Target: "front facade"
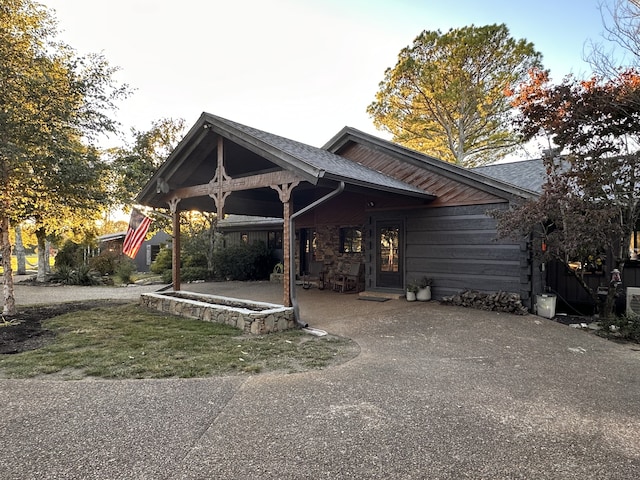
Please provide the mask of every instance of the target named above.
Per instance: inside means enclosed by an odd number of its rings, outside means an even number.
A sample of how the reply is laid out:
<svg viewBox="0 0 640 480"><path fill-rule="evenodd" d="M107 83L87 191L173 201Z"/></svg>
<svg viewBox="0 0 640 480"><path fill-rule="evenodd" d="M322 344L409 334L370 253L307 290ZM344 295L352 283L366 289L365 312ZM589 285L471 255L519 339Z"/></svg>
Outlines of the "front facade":
<svg viewBox="0 0 640 480"><path fill-rule="evenodd" d="M542 289L526 239L520 242L497 239L495 221L486 213L490 210L507 208L512 203L535 197L535 193L479 173L460 168L353 129L345 128L321 149L305 145L208 114L204 114L137 198L141 204L178 212L186 208L282 219L283 261L290 280L318 263L329 276L344 263L360 263L362 288L367 292L402 293L410 281L425 276L433 278L433 296L439 298L468 289L490 292L503 291L518 293L526 306L532 307L532 298ZM292 294L285 281L284 304Z"/></svg>

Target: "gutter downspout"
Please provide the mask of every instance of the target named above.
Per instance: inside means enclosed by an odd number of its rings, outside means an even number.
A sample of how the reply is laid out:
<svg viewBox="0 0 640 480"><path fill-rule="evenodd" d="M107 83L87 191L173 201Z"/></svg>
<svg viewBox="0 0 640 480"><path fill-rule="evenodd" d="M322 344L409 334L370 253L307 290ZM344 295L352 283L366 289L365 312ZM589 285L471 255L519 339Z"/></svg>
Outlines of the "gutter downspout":
<svg viewBox="0 0 640 480"><path fill-rule="evenodd" d="M297 324L303 328L305 328L309 325L300 319L298 301L297 303L295 284L295 242L292 240L295 239L295 219L299 216L311 210L324 203L330 199L342 193L345 187L344 181L341 181L339 185L335 190L324 196L290 216L289 221L289 230L291 238L289 242L290 256L289 274L291 303L294 310L294 316Z"/></svg>

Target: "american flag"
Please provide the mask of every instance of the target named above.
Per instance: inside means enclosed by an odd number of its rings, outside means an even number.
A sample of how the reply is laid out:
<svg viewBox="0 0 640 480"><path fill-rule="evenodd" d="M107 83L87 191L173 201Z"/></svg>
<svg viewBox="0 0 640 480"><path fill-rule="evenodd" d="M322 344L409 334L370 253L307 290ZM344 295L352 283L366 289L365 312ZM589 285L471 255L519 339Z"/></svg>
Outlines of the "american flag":
<svg viewBox="0 0 640 480"><path fill-rule="evenodd" d="M132 258L135 258L145 237L151 222L151 219L147 217L138 210L134 208L132 211L128 229L123 244L122 253Z"/></svg>

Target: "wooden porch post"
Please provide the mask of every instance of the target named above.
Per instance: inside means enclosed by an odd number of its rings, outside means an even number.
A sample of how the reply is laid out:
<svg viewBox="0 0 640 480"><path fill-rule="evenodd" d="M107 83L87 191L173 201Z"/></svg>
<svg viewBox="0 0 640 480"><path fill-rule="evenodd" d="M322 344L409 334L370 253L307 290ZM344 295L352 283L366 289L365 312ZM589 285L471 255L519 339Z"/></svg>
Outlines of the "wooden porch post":
<svg viewBox="0 0 640 480"><path fill-rule="evenodd" d="M283 284L284 288L283 295L283 305L286 307L292 307L291 296L291 290L290 286L291 274L290 262L295 261L295 259L290 258L290 252L291 248L289 248L291 239L290 224L290 218L291 202L289 201L283 203L283 214L284 218L283 233L283 257L284 261L283 276Z"/></svg>
<svg viewBox="0 0 640 480"><path fill-rule="evenodd" d="M291 214L291 192L299 183L299 181L292 181L294 182L278 185L271 185L271 188L277 191L280 199L283 204L283 215L284 219L283 232L283 258L284 262L283 283L283 305L286 307L292 307L291 292L291 262L295 262L295 258L291 258L291 243L295 236L295 232L290 232L289 226Z"/></svg>
<svg viewBox="0 0 640 480"><path fill-rule="evenodd" d="M173 241L172 244L172 274L173 290L178 292L181 288L180 265L180 253L181 249L180 240L180 214L178 206L180 199L174 197L169 203L170 209L172 216Z"/></svg>

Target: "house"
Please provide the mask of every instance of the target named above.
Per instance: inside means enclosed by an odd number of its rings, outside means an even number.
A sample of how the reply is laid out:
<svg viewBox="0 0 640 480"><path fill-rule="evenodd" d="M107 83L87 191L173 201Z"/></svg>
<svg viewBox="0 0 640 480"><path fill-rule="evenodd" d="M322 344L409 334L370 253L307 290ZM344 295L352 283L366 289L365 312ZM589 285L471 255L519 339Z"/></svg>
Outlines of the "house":
<svg viewBox="0 0 640 480"><path fill-rule="evenodd" d="M280 262L284 262L283 237L283 219L279 218L239 215L231 214L218 221L217 230L221 235L222 247L244 243L252 244L257 241L264 242L273 253L275 258Z"/></svg>
<svg viewBox="0 0 640 480"><path fill-rule="evenodd" d="M140 193L136 201L143 205L171 210L174 228L178 231L180 210L216 211L219 215L234 214L282 219L283 260L285 265L283 304L295 306L295 289L291 287L296 275L306 270L311 262L320 262L329 276L343 262L362 264L362 283L365 293L401 294L412 279L427 276L434 278L433 295L437 299L467 289L514 292L520 294L524 304L531 307L532 299L543 288L527 240L515 241L497 239L495 220L486 214L488 210L508 208L511 203L537 197L535 191L484 174L459 167L346 126L322 148L316 148L204 112L198 120ZM174 272L174 289L180 289L179 272ZM174 243L174 260L180 247Z"/></svg>
<svg viewBox="0 0 640 480"><path fill-rule="evenodd" d="M165 231L158 231L149 239L143 242L136 256L133 260L136 266L137 272L149 272L151 264L158 254L163 246L171 243L171 238ZM106 251L113 251L121 254L124 240L126 235L126 231L103 235L98 237L98 253Z"/></svg>

